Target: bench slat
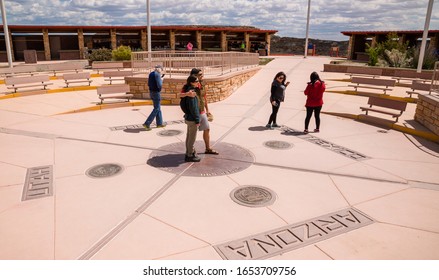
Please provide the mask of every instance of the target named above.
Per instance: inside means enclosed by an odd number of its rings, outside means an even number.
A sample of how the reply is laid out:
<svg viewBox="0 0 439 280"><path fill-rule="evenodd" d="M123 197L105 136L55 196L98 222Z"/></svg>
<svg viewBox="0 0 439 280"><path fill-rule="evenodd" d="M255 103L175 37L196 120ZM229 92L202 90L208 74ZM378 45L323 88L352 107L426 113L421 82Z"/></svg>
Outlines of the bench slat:
<svg viewBox="0 0 439 280"><path fill-rule="evenodd" d="M404 111L406 110L407 104L406 102L395 100L385 98L373 97L369 97L368 102L369 106L371 107L360 107L361 111L366 111L366 115L368 115L368 112L371 111L385 114L390 115L395 118L397 123L399 116L401 116ZM393 112L385 110L375 108L374 106L382 108L393 109L398 111L400 112Z"/></svg>
<svg viewBox="0 0 439 280"><path fill-rule="evenodd" d="M47 85L51 85L54 83L47 83L51 80L50 79L48 75L37 75L37 76L15 77L6 78L5 83L8 89L14 89L14 92L17 92L17 89L21 88L36 87L43 86L43 90L44 88L45 90Z"/></svg>
<svg viewBox="0 0 439 280"><path fill-rule="evenodd" d="M127 99L128 102L133 96L133 94L129 94L128 92L130 91L130 86L127 84L119 84L117 85L104 85L97 88L97 92L98 96L101 100L100 104L102 104L104 100L108 98Z"/></svg>

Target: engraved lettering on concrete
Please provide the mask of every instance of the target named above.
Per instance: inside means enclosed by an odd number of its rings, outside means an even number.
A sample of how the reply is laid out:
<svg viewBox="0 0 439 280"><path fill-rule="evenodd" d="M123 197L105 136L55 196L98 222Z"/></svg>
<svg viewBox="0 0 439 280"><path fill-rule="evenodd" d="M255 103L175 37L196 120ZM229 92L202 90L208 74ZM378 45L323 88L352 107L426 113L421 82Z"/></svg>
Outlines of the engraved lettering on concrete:
<svg viewBox="0 0 439 280"><path fill-rule="evenodd" d="M372 219L354 208L349 208L333 213L291 225L285 226L281 228L232 241L214 246L218 253L225 259L247 260L254 259L263 259L315 243L333 237L342 233L348 232L368 225L374 222Z"/></svg>
<svg viewBox="0 0 439 280"><path fill-rule="evenodd" d="M287 133L298 137L302 139L315 144L332 151L352 159L357 160L363 160L368 159L368 157L360 153L356 152L352 150L338 145L325 140L319 138L310 134L304 134L301 132L292 128L286 127L287 126L282 126L281 130L282 128L283 133Z"/></svg>
<svg viewBox="0 0 439 280"><path fill-rule="evenodd" d="M23 190L22 201L48 196L53 196L53 168L50 164L50 166L44 166L31 168L27 170L26 178Z"/></svg>
<svg viewBox="0 0 439 280"><path fill-rule="evenodd" d="M129 125L110 127L109 129L112 131L116 131L130 129L143 129L143 124L135 124L133 125ZM184 120L175 120L173 121L168 121L167 120L166 125L183 124L184 122ZM156 126L155 125L155 123L152 123L152 127Z"/></svg>

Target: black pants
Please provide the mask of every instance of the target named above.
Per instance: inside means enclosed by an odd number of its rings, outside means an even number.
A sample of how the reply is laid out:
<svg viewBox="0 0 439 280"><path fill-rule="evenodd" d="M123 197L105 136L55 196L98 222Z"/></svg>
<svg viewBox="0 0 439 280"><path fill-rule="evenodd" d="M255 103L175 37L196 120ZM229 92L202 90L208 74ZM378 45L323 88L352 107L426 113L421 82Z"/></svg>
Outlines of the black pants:
<svg viewBox="0 0 439 280"><path fill-rule="evenodd" d="M280 106L280 102L276 101L277 102L277 106L272 105L272 114L271 114L269 119L268 124L277 124L276 120L278 111Z"/></svg>
<svg viewBox="0 0 439 280"><path fill-rule="evenodd" d="M318 106L320 107L306 107L307 113L305 121L305 129L308 129L309 123L313 113L314 112L315 121L316 123L316 129L319 129L320 125L320 112L322 108L322 106Z"/></svg>

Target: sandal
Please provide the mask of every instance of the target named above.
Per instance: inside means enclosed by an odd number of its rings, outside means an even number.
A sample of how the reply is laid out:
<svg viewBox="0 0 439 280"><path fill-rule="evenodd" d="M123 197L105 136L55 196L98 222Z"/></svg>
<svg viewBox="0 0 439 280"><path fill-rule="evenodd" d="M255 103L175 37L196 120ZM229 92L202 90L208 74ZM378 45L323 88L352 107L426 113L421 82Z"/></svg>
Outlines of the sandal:
<svg viewBox="0 0 439 280"><path fill-rule="evenodd" d="M205 152L205 154L210 154L217 155L220 154L216 151L212 149L206 149Z"/></svg>

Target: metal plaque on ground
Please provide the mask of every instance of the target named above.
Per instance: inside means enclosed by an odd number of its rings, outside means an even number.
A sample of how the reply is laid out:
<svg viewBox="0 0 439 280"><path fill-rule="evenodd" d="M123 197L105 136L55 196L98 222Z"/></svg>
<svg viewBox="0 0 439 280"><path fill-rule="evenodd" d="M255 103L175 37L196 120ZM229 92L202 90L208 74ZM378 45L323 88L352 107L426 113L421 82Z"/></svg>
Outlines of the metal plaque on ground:
<svg viewBox="0 0 439 280"><path fill-rule="evenodd" d="M185 162L185 142L180 142L171 144L160 147L155 151L151 153L150 157L147 162L151 166L176 174L182 173L182 176L192 176L199 177L220 176L230 174L242 171L250 166L254 163L254 155L248 150L236 145L222 142L214 145L213 148L219 152L219 155L205 154L204 151L205 149L203 141L197 141L195 144L195 148L199 157L201 158L201 162Z"/></svg>
<svg viewBox="0 0 439 280"><path fill-rule="evenodd" d="M163 130L157 133L157 135L167 137L175 136L179 135L183 133L184 132L180 130L176 130L172 129L170 130Z"/></svg>
<svg viewBox="0 0 439 280"><path fill-rule="evenodd" d="M260 186L256 186L253 185L249 186L242 186L235 189L229 194L232 200L241 205L251 207L262 207L267 206L273 204L276 198L275 193L271 190L267 188Z"/></svg>
<svg viewBox="0 0 439 280"><path fill-rule="evenodd" d="M293 147L293 145L287 142L283 141L271 140L273 141L268 141L264 142L264 146L265 146L269 148L281 150L289 149Z"/></svg>
<svg viewBox="0 0 439 280"><path fill-rule="evenodd" d="M123 171L123 166L113 163L105 163L107 164L102 164L94 166L90 168L86 171L86 175L93 178L105 178L117 175L118 174L122 171Z"/></svg>

